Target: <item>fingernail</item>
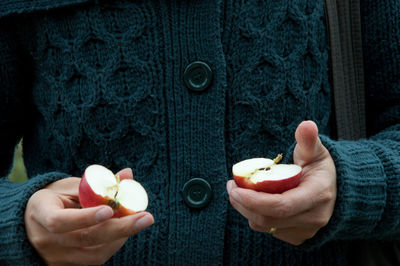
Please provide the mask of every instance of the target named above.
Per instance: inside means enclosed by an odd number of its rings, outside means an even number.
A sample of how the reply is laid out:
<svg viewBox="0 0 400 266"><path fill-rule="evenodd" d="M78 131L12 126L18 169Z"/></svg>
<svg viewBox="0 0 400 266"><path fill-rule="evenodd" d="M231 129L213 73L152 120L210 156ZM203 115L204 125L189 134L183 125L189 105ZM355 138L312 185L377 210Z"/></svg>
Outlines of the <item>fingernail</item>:
<svg viewBox="0 0 400 266"><path fill-rule="evenodd" d="M96 222L100 223L112 217L114 212L113 211L112 209L108 207L105 207L96 212L95 217Z"/></svg>
<svg viewBox="0 0 400 266"><path fill-rule="evenodd" d="M148 227L154 223L154 220L152 216L148 214L142 217L138 220L136 221L135 225L138 231L140 231Z"/></svg>
<svg viewBox="0 0 400 266"><path fill-rule="evenodd" d="M228 181L227 184L227 191L229 195L232 189L233 185L231 181Z"/></svg>
<svg viewBox="0 0 400 266"><path fill-rule="evenodd" d="M240 203L242 202L242 200L239 194L239 193L234 190L234 192L233 190L230 194L232 198L236 201Z"/></svg>

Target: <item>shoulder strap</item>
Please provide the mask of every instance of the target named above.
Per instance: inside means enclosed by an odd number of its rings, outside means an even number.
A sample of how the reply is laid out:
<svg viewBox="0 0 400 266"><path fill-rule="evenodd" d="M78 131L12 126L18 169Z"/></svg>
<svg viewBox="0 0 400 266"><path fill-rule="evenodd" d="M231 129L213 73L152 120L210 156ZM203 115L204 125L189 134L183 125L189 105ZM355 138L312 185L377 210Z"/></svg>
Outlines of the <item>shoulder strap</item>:
<svg viewBox="0 0 400 266"><path fill-rule="evenodd" d="M352 140L366 137L365 98L363 60L361 32L360 0L325 0L328 34L331 50L330 58L331 68L331 79L333 86L333 91L335 108L336 122L338 138Z"/></svg>
<svg viewBox="0 0 400 266"><path fill-rule="evenodd" d="M333 84L333 89L337 130L338 138L354 140L366 137L365 91L364 84L363 58L362 49L361 31L360 0L325 0L328 34L331 50L331 80ZM400 245L399 241L360 241L353 241L349 247L348 257L350 265L361 266L389 266L400 265Z"/></svg>

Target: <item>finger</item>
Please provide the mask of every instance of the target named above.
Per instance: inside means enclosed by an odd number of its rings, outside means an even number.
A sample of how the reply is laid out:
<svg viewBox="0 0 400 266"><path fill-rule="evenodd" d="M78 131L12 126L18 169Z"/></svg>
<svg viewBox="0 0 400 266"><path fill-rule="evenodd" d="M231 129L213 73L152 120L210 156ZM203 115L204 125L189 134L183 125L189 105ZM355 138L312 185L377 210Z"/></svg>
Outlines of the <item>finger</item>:
<svg viewBox="0 0 400 266"><path fill-rule="evenodd" d="M56 194L63 204L64 208L78 208L80 207L79 198L79 186L81 179L82 178L72 177L68 177L70 178L65 178L52 183L45 188L49 190L50 190Z"/></svg>
<svg viewBox="0 0 400 266"><path fill-rule="evenodd" d="M102 222L112 217L114 212L109 206L103 205L91 208L77 209L64 209L60 200L55 194L50 191L42 190L44 191L37 196L41 198L36 200L32 207L34 210L30 214L35 221L52 233L61 233L75 230L91 226Z"/></svg>
<svg viewBox="0 0 400 266"><path fill-rule="evenodd" d="M133 173L131 168L127 168L123 169L116 174L117 175L119 176L120 180L127 179L133 179Z"/></svg>
<svg viewBox="0 0 400 266"><path fill-rule="evenodd" d="M318 128L316 124L312 121L302 121L297 128L295 133L295 137L297 142L294 152L294 162L299 165L303 167L308 164L318 159L324 150L321 142L318 136Z"/></svg>
<svg viewBox="0 0 400 266"><path fill-rule="evenodd" d="M299 227L310 228L320 228L326 225L329 219L327 218L328 216L323 213L321 215L317 215L311 212L307 211L297 215L284 218L278 218L267 216L260 215L256 213L250 211L245 208L234 200L230 198L230 202L235 209L247 219L249 220L249 225L251 229L261 232L265 232L266 228L275 227L279 225L280 228Z"/></svg>
<svg viewBox="0 0 400 266"><path fill-rule="evenodd" d="M330 197L329 191L324 190L325 198L321 198L321 186L320 182L314 182L310 179L306 179L297 187L280 194L272 194L254 191L249 189L237 188L232 188L230 195L236 202L240 204L246 209L251 212L266 216L278 218L287 218L304 212L313 208L322 201L328 201Z"/></svg>
<svg viewBox="0 0 400 266"><path fill-rule="evenodd" d="M136 234L154 223L154 218L149 212L143 212L133 215L131 215L120 218L111 219L103 223L77 231L57 236L57 242L61 245L67 247L88 247L110 242Z"/></svg>
<svg viewBox="0 0 400 266"><path fill-rule="evenodd" d="M274 217L279 218L283 218L291 216L295 213L287 199L281 194L271 194L262 192L258 192L250 189L237 188L233 188L231 191L230 196L236 203L241 205L250 212L256 213L260 215Z"/></svg>
<svg viewBox="0 0 400 266"><path fill-rule="evenodd" d="M291 221L294 219L278 219L271 217L267 217L250 211L237 202L232 198L230 198L230 201L233 207L242 215L248 220L249 220L249 224L252 229L256 231L265 232L266 228L275 226L278 224L282 227L288 227L293 226Z"/></svg>
<svg viewBox="0 0 400 266"><path fill-rule="evenodd" d="M239 188L233 180L227 182L227 188L231 202L235 201L233 204L235 208L239 208L238 204L241 204L241 209L245 209L249 212L265 216L279 218L287 218L303 212L309 209L313 206L310 202L310 191L307 197L305 197L304 202L298 202L297 198L292 198L297 194L290 194L286 196L290 190L280 194L274 194L259 192L249 189ZM304 181L297 188L291 189L293 190L298 189L308 183Z"/></svg>
<svg viewBox="0 0 400 266"><path fill-rule="evenodd" d="M64 208L65 209L73 208L77 209L81 208L81 205L79 201L79 196L78 198L72 197L61 195L58 196L61 198Z"/></svg>
<svg viewBox="0 0 400 266"><path fill-rule="evenodd" d="M315 208L310 209L295 215L282 218L278 218L274 217L261 215L253 212L245 208L241 203L237 202L234 198L230 197L229 199L233 207L246 218L249 220L249 225L253 230L261 232L265 232L267 227L268 228L279 226L281 228L288 228L293 227L302 228L305 230L314 230L316 231L325 226L326 226L329 221L331 214L330 209L325 208L323 204L317 204ZM238 187L234 183L234 182L230 185L228 181L227 187L228 193L233 189Z"/></svg>

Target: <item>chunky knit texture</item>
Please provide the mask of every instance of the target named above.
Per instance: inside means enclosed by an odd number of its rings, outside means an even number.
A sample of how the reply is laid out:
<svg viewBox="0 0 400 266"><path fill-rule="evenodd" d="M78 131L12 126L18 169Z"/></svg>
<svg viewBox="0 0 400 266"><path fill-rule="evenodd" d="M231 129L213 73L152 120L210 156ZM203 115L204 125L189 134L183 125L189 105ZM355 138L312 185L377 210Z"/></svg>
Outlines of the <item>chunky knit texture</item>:
<svg viewBox="0 0 400 266"><path fill-rule="evenodd" d="M118 265L141 264L196 265L345 265L347 241L362 238L394 239L400 231L400 79L398 72L400 65L400 3L390 0L362 2L364 46L369 114L368 122L370 138L355 142L331 139L331 94L328 76L328 54L323 1L253 0L238 1L226 0L179 1L79 0L50 1L6 0L0 3L0 177L0 264L21 265L41 264L41 260L26 238L23 221L24 207L32 194L47 184L67 176L80 176L88 165L95 163L106 165L115 172L129 166L148 192L150 201L148 210L154 214L156 224L131 238L108 263ZM294 144L294 132L299 122L310 118L318 124L322 140L334 158L338 175L338 196L332 220L316 236L297 248L249 228L247 220L230 206L225 187L227 180L231 179L231 165L237 161L255 156L272 157L281 152L287 154L286 160L290 162ZM200 210L192 210L184 204L181 193L184 182L195 177L205 178L212 186L213 198L209 206ZM198 93L190 92L183 83L183 73L186 66L196 60L207 62L213 70L213 83L207 91ZM30 179L26 183L12 184L5 179L9 171L15 144L24 137L24 157Z"/></svg>

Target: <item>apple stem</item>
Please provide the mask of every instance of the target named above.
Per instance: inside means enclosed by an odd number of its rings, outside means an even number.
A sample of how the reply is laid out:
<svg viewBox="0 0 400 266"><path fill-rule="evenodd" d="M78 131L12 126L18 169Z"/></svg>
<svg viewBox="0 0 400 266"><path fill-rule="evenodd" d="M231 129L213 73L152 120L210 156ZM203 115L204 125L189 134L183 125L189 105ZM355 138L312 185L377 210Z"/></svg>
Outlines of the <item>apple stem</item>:
<svg viewBox="0 0 400 266"><path fill-rule="evenodd" d="M116 175L117 185L116 184L117 189L114 196L114 199L116 199L118 192L118 186L120 182L120 177L117 173Z"/></svg>
<svg viewBox="0 0 400 266"><path fill-rule="evenodd" d="M283 158L282 154L278 154L276 158L272 161L274 161L274 164L278 164L282 159Z"/></svg>
<svg viewBox="0 0 400 266"><path fill-rule="evenodd" d="M117 183L117 189L115 194L114 196L115 200L118 193L118 186L120 182L120 177L117 173L116 175Z"/></svg>
<svg viewBox="0 0 400 266"><path fill-rule="evenodd" d="M272 165L278 164L282 159L283 158L282 154L278 154L276 158L273 160L273 164ZM268 166L263 169L265 171L270 169L270 166Z"/></svg>

